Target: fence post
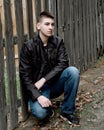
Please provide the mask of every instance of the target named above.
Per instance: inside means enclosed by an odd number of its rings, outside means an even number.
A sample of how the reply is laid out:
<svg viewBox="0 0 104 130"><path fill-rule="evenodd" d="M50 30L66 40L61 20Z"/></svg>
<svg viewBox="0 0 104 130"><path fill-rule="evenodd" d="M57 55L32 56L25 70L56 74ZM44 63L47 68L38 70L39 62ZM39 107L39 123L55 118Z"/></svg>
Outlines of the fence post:
<svg viewBox="0 0 104 130"><path fill-rule="evenodd" d="M35 12L36 18L36 22L38 22L38 20L41 10L41 1L39 0L35 0L34 2Z"/></svg>
<svg viewBox="0 0 104 130"><path fill-rule="evenodd" d="M17 125L18 121L18 114L17 99L17 95L16 80L16 76L15 61L14 47L13 42L13 31L12 24L11 9L11 4L10 0L4 0L4 9L5 25L5 34L6 42L5 46L6 50L6 57L7 69L8 83L10 98L10 129L12 129Z"/></svg>
<svg viewBox="0 0 104 130"><path fill-rule="evenodd" d="M16 22L16 26L18 41L17 40L18 44L17 42L18 46L18 55L20 52L20 50L24 41L24 32L23 19L23 13L22 4L22 0L17 0L19 1L15 0L15 10Z"/></svg>
<svg viewBox="0 0 104 130"><path fill-rule="evenodd" d="M18 42L17 40L18 48L18 54L20 54L20 50L22 46L22 45L24 42L24 32L23 19L23 15L22 4L22 0L17 0L19 1L15 0L15 7L16 21L16 26L17 32ZM25 120L28 116L28 101L25 100L24 94L22 89L22 85L20 85L21 95L21 103L22 107L21 105L22 109L22 119ZM18 56L19 58L19 55Z"/></svg>
<svg viewBox="0 0 104 130"><path fill-rule="evenodd" d="M1 19L1 15L0 17L0 130L7 130L7 123L6 108L6 103L5 90L4 75L4 57L3 50L2 35L2 28Z"/></svg>
<svg viewBox="0 0 104 130"><path fill-rule="evenodd" d="M33 25L33 17L32 4L32 0L26 0L27 10L26 8L27 12L27 18L28 28L29 34L29 38L32 38L34 34Z"/></svg>

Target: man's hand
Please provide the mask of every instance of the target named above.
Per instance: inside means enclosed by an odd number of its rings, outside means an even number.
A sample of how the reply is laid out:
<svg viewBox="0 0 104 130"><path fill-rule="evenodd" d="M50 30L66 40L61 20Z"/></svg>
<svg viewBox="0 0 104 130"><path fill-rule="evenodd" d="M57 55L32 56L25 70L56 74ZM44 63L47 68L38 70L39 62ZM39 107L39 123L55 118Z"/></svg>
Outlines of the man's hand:
<svg viewBox="0 0 104 130"><path fill-rule="evenodd" d="M42 107L47 107L52 106L52 104L50 100L44 96L42 96L42 95L37 98L37 99L39 103Z"/></svg>
<svg viewBox="0 0 104 130"><path fill-rule="evenodd" d="M35 83L35 87L36 86L38 90L43 86L46 81L45 78L41 78L40 80Z"/></svg>

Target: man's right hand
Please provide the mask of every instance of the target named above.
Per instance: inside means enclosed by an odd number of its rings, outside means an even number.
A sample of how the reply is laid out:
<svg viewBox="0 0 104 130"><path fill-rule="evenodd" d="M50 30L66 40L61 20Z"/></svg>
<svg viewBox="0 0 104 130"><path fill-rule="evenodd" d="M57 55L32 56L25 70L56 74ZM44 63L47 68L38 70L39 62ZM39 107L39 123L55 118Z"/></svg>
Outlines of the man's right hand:
<svg viewBox="0 0 104 130"><path fill-rule="evenodd" d="M44 96L42 95L37 98L37 99L39 103L42 107L47 107L52 106L52 105L51 101L47 98Z"/></svg>

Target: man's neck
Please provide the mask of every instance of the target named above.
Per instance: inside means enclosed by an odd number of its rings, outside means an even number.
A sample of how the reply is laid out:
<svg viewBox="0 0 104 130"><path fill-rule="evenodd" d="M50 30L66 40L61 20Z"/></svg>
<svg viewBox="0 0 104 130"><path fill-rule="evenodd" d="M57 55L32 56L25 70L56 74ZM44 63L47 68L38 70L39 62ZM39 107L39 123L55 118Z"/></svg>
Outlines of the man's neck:
<svg viewBox="0 0 104 130"><path fill-rule="evenodd" d="M43 46L47 46L48 40L50 38L43 35L40 33L39 35L43 43Z"/></svg>

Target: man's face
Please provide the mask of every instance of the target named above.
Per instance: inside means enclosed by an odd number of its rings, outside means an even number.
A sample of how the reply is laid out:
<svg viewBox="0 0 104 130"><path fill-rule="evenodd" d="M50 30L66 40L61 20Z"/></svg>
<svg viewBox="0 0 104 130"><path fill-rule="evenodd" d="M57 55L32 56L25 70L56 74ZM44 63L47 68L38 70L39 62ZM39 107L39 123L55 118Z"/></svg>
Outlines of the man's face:
<svg viewBox="0 0 104 130"><path fill-rule="evenodd" d="M38 29L40 34L46 37L49 37L53 35L54 31L54 19L49 18L45 17L42 17L40 21L37 25L37 29Z"/></svg>

